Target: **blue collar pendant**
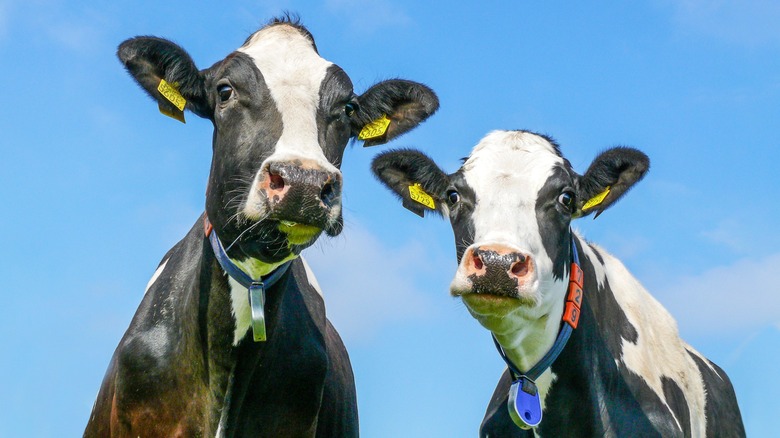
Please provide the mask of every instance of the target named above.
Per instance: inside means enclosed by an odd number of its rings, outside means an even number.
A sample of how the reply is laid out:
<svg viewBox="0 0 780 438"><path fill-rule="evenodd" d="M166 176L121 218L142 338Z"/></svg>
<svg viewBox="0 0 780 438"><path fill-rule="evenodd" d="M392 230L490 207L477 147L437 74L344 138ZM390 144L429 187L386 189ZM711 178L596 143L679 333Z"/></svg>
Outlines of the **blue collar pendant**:
<svg viewBox="0 0 780 438"><path fill-rule="evenodd" d="M515 424L522 429L530 429L538 426L542 419L542 409L540 397L536 384L526 376L522 376L513 382L510 388L508 396L508 406L509 414Z"/></svg>
<svg viewBox="0 0 780 438"><path fill-rule="evenodd" d="M265 293L264 284L261 282L252 282L248 290L251 313L251 325L253 333L254 342L261 342L266 341L265 313L264 309L265 303Z"/></svg>

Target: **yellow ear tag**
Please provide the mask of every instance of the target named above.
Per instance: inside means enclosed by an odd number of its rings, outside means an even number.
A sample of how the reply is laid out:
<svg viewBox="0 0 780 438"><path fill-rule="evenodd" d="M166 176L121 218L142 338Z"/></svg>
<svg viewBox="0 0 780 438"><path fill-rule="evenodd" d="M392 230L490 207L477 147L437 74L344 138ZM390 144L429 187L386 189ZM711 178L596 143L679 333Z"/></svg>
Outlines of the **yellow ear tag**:
<svg viewBox="0 0 780 438"><path fill-rule="evenodd" d="M431 209L435 209L435 204L433 198L422 189L419 183L416 183L408 187L411 199Z"/></svg>
<svg viewBox="0 0 780 438"><path fill-rule="evenodd" d="M164 97L176 107L179 111L171 111L169 108L159 105L160 112L165 115L185 123L183 110L184 110L186 103L186 99L180 94L175 85L169 83L162 78L157 89L163 97Z"/></svg>
<svg viewBox="0 0 780 438"><path fill-rule="evenodd" d="M587 201L582 207L581 210L586 210L594 207L600 204L606 197L610 191L610 186L607 186L605 190Z"/></svg>
<svg viewBox="0 0 780 438"><path fill-rule="evenodd" d="M369 123L363 127L358 136L358 140L365 140L380 137L384 135L391 121L385 113L381 117Z"/></svg>

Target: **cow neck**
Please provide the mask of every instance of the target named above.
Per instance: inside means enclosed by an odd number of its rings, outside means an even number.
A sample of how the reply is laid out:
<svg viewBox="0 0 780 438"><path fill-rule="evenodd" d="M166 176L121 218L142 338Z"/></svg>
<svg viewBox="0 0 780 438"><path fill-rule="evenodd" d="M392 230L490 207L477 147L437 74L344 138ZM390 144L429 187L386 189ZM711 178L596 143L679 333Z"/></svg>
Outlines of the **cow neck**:
<svg viewBox="0 0 780 438"><path fill-rule="evenodd" d="M204 216L204 227L205 235L209 240L214 254L221 268L234 280L247 289L252 319L251 324L254 342L266 341L265 310L265 290L274 286L287 271L292 261L288 261L278 267L269 274L259 279L254 279L238 267L228 256L219 238L207 216Z"/></svg>
<svg viewBox="0 0 780 438"><path fill-rule="evenodd" d="M496 348L509 369L513 382L510 388L508 398L508 407L510 416L515 424L522 429L529 429L538 426L542 418L541 398L535 382L553 363L564 349L571 335L573 330L577 328L583 297L583 273L579 265L579 258L573 231L571 237L572 258L568 290L563 312L561 328L553 345L541 359L527 371L523 372L512 362L493 334L492 335Z"/></svg>

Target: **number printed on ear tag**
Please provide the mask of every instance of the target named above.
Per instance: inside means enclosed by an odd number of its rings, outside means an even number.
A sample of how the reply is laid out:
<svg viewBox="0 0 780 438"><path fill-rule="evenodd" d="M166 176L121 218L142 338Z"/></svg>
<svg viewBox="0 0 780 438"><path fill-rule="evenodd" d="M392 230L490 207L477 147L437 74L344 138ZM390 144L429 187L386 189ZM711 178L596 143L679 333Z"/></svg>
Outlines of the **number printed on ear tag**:
<svg viewBox="0 0 780 438"><path fill-rule="evenodd" d="M523 376L511 384L508 397L508 408L510 416L515 424L522 429L530 429L538 426L542 419L542 410L539 392L534 382L526 377Z"/></svg>

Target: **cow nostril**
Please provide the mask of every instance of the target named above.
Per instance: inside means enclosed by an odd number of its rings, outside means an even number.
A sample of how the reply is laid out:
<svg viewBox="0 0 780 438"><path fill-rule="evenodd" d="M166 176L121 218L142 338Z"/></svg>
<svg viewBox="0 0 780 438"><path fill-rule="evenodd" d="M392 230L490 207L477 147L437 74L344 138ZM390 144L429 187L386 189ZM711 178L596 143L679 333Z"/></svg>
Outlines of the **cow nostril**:
<svg viewBox="0 0 780 438"><path fill-rule="evenodd" d="M526 262L526 258L521 256L519 261L514 263L511 267L511 272L514 276L521 277L528 273L528 266Z"/></svg>
<svg viewBox="0 0 780 438"><path fill-rule="evenodd" d="M273 190L279 190L285 188L285 183L284 179L280 174L274 173L269 172L269 187Z"/></svg>
<svg viewBox="0 0 780 438"><path fill-rule="evenodd" d="M480 256L477 253L473 254L473 263L476 270L480 270L482 269L484 265L482 260Z"/></svg>
<svg viewBox="0 0 780 438"><path fill-rule="evenodd" d="M329 182L324 185L321 191L320 196L321 199L324 204L329 207L331 206L337 193L336 192L335 184Z"/></svg>

